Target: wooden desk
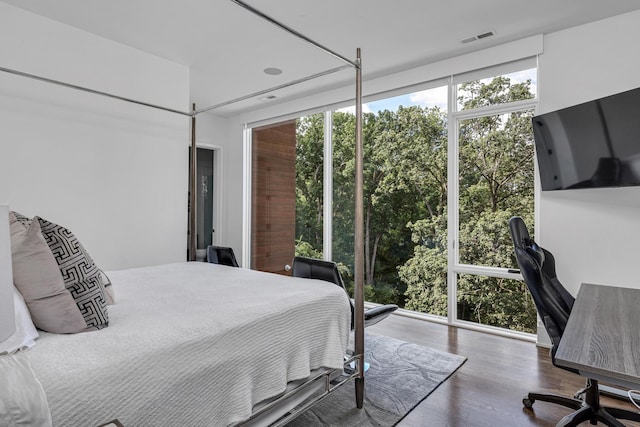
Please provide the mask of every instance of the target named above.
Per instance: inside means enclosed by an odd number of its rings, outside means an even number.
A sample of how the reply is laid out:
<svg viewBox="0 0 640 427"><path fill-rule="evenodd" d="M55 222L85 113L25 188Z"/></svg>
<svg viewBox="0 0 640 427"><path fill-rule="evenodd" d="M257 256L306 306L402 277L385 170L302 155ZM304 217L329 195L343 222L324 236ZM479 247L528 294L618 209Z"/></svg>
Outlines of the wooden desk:
<svg viewBox="0 0 640 427"><path fill-rule="evenodd" d="M556 364L579 370L583 376L629 388L640 389L640 289L634 289L586 284L582 284L573 307L569 320L556 353Z"/></svg>

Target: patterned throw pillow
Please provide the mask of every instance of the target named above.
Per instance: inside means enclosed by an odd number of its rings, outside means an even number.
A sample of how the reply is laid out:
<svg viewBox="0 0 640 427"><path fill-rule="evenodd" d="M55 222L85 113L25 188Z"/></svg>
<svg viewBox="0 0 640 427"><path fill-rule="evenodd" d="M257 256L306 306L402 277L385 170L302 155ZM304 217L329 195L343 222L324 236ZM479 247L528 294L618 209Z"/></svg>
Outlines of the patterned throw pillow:
<svg viewBox="0 0 640 427"><path fill-rule="evenodd" d="M41 232L39 221L32 221L30 226L26 229L16 218L13 212L9 213L11 236L13 279L15 286L24 298L36 327L45 331L55 333L74 333L87 331L87 325L71 293L67 290L57 263Z"/></svg>
<svg viewBox="0 0 640 427"><path fill-rule="evenodd" d="M99 269L100 273L99 277L103 284L105 290L105 294L107 305L115 305L115 295L112 284L110 280L104 271L100 270Z"/></svg>
<svg viewBox="0 0 640 427"><path fill-rule="evenodd" d="M108 326L108 313L104 285L100 277L100 271L89 255L72 232L61 226L36 216L33 220L39 222L42 234L46 241L57 262L65 284L66 289L70 292L75 301L89 328L101 329Z"/></svg>

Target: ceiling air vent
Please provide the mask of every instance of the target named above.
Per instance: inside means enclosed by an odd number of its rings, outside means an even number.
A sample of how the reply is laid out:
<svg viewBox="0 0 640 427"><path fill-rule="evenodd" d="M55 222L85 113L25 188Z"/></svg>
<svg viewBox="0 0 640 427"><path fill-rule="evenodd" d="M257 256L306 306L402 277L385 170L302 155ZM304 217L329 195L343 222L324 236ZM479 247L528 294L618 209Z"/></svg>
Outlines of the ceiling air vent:
<svg viewBox="0 0 640 427"><path fill-rule="evenodd" d="M462 40L462 43L469 43L474 41L479 40L493 36L495 34L491 31L469 37Z"/></svg>

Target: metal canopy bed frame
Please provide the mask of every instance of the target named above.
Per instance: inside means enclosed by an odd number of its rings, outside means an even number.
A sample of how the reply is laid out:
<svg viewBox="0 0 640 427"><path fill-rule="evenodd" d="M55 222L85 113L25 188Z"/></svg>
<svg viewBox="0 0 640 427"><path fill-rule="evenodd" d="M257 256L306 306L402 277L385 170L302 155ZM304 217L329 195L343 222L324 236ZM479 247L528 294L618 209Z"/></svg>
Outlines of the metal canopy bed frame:
<svg viewBox="0 0 640 427"><path fill-rule="evenodd" d="M355 211L354 298L355 302L354 323L354 354L345 361L345 374L336 380L336 371L332 370L313 375L307 381L256 411L246 424L260 423L263 416L268 419L268 413L276 408L279 403L289 400L295 401L295 394L303 394L312 387L321 384L323 392L310 398L306 396L299 400L295 407L280 415L272 425L284 425L326 396L340 386L353 379L355 383L355 396L357 408L362 409L364 402L364 386L365 382L364 363L364 254L363 205L363 153L362 130L362 68L360 47L356 51L356 60L351 60L322 45L299 32L283 24L240 0L229 0L251 13L343 62L344 65L301 78L282 84L199 109L193 103L191 111L182 111L130 98L8 68L0 67L0 71L15 75L114 99L189 117L191 129L191 154L190 158L191 172L189 180L190 196L190 206L196 206L196 118L199 114L324 76L350 68L355 69L355 109L356 113L355 128ZM189 261L195 261L196 247L196 209L191 209L189 221Z"/></svg>

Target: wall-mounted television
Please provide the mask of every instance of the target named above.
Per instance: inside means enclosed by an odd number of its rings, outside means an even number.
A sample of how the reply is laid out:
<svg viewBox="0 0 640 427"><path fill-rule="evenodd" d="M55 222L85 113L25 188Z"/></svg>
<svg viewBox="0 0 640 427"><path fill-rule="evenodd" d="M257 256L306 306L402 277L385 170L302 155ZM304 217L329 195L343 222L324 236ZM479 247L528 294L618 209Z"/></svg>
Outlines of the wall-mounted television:
<svg viewBox="0 0 640 427"><path fill-rule="evenodd" d="M640 88L638 88L533 117L532 122L542 189L543 191L569 189L605 187L635 186L640 185Z"/></svg>

